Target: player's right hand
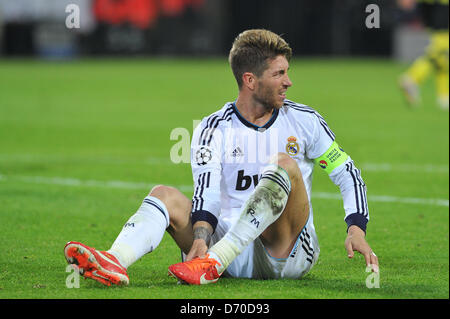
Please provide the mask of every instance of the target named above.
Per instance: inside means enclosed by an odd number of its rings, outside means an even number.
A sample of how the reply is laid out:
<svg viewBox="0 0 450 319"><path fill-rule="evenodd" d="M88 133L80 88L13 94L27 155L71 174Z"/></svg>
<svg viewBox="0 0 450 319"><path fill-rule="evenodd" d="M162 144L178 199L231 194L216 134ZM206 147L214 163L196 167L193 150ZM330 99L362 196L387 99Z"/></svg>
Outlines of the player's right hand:
<svg viewBox="0 0 450 319"><path fill-rule="evenodd" d="M196 257L205 258L207 253L208 247L204 239L195 239L191 248L188 254L187 253L186 261L189 261Z"/></svg>

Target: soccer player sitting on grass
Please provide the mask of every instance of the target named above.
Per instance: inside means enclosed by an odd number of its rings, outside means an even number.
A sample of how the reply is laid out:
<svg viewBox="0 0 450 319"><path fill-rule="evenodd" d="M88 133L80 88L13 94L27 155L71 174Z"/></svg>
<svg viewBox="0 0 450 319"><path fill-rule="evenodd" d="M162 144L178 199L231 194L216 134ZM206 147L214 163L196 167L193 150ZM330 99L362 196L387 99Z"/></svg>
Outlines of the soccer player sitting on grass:
<svg viewBox="0 0 450 319"><path fill-rule="evenodd" d="M335 136L323 118L313 108L286 100L286 91L292 84L288 76L291 49L281 37L267 30L247 30L236 37L229 55L229 60L239 88L237 100L225 104L223 108L204 119L194 132L191 150L191 162L195 187L192 201L175 188L162 185L155 186L137 211L128 221L108 251L100 251L77 242L67 242L64 251L67 262L78 265L81 274L107 285L130 283L126 269L137 260L157 248L166 230L171 235L184 254L184 262L169 266L169 274L188 284L206 284L216 282L220 276L261 279L302 278L312 267L319 257L319 245L313 222L313 211L310 203L313 171L315 163L328 173L332 181L339 186L342 193L348 234L344 245L350 259L356 250L363 255L367 266L371 265L373 271L378 271L378 260L365 239L366 225L369 219L365 185L352 160L336 143Z"/></svg>

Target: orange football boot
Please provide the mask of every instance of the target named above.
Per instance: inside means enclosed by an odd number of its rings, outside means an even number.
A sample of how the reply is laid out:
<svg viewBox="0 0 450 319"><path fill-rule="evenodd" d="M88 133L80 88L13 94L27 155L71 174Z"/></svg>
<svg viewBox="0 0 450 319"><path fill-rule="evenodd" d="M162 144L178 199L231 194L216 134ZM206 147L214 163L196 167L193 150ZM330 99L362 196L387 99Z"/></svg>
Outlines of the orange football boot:
<svg viewBox="0 0 450 319"><path fill-rule="evenodd" d="M208 253L205 258L200 258L198 257L186 262L178 263L170 266L168 270L169 275L174 277L185 283L191 284L198 285L208 284L217 282L221 274L218 273L217 264L220 268L221 265L218 261L212 258L210 258Z"/></svg>
<svg viewBox="0 0 450 319"><path fill-rule="evenodd" d="M107 286L111 286L111 284L120 285L129 285L129 278L126 271L126 268L122 266L114 256L105 251L99 251L94 248L90 247L78 242L74 242L70 241L65 245L64 252L65 257L68 263L76 265L80 274L87 278L93 279Z"/></svg>

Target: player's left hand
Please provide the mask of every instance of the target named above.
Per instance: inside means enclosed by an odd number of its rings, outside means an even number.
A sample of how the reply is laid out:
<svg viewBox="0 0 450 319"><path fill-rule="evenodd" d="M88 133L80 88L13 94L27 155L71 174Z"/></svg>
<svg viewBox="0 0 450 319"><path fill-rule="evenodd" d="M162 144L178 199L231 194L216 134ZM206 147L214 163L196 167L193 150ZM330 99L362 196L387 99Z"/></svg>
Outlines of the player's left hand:
<svg viewBox="0 0 450 319"><path fill-rule="evenodd" d="M357 226L353 225L349 227L347 237L345 241L345 245L347 252L349 258L353 258L354 254L354 251L357 251L363 255L365 259L367 267L371 267L372 271L378 273L379 271L378 259L377 257L368 244L365 239L365 235L364 231Z"/></svg>

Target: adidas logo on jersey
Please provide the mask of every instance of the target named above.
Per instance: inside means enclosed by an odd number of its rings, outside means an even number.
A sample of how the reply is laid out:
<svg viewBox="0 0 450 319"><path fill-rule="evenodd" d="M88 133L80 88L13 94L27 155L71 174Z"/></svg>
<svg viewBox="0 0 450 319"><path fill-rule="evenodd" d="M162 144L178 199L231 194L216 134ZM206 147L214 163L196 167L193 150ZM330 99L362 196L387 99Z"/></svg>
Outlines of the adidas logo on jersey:
<svg viewBox="0 0 450 319"><path fill-rule="evenodd" d="M244 155L244 154L240 148L239 145L231 154L232 157L239 157Z"/></svg>

